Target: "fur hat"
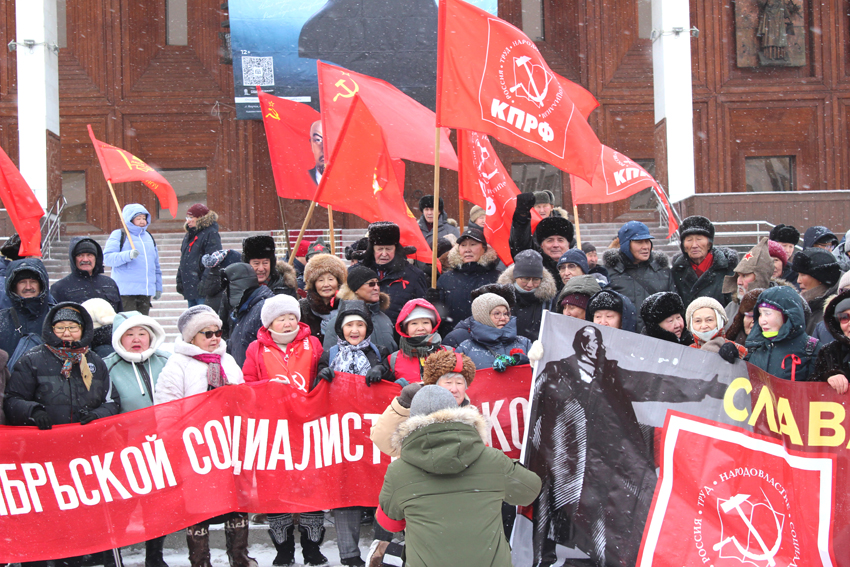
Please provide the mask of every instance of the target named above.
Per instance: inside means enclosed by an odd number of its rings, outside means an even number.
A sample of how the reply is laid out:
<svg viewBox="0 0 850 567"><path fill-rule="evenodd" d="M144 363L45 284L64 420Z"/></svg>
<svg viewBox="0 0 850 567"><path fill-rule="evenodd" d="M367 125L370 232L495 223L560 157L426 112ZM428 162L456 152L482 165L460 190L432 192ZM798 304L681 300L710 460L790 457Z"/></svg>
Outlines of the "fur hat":
<svg viewBox="0 0 850 567"><path fill-rule="evenodd" d="M274 240L271 236L265 235L258 235L245 238L242 243L242 262L247 263L255 259L268 259L273 267L276 263L276 249Z"/></svg>
<svg viewBox="0 0 850 567"><path fill-rule="evenodd" d="M458 404L451 392L445 388L434 385L425 385L414 396L410 408L410 417L429 415L438 411L446 409L457 408Z"/></svg>
<svg viewBox="0 0 850 567"><path fill-rule="evenodd" d="M324 240L322 236L321 236L309 246L305 255L308 262L309 262L311 258L319 254L329 254L333 255L333 251L331 250L329 246Z"/></svg>
<svg viewBox="0 0 850 567"><path fill-rule="evenodd" d="M495 284L487 284L472 291L469 298L473 301L482 295L488 293L493 293L502 296L508 304L509 307L512 311L516 303L516 297L513 285Z"/></svg>
<svg viewBox="0 0 850 567"><path fill-rule="evenodd" d="M510 306L503 296L492 293L486 293L473 300L471 308L474 320L482 324L493 327L495 326L490 318L490 312L498 306L504 306L510 310Z"/></svg>
<svg viewBox="0 0 850 567"><path fill-rule="evenodd" d="M514 266L513 275L514 279L523 277L534 278L542 278L544 270L541 254L534 250L528 249L517 254L514 258Z"/></svg>
<svg viewBox="0 0 850 567"><path fill-rule="evenodd" d="M283 315L288 314L294 314L300 323L301 317L301 311L299 302L294 298L285 294L281 294L266 299L263 303L261 311L261 320L264 327L269 328L274 320Z"/></svg>
<svg viewBox="0 0 850 567"><path fill-rule="evenodd" d="M841 275L841 269L834 255L826 250L815 248L808 248L795 254L792 260L792 269L798 273L808 275L828 287L830 287L837 283Z"/></svg>
<svg viewBox="0 0 850 567"><path fill-rule="evenodd" d="M216 326L221 328L222 324L221 320L212 308L206 305L196 305L183 312L178 319L177 323L178 329L184 342L191 343L197 333L207 327Z"/></svg>
<svg viewBox="0 0 850 567"><path fill-rule="evenodd" d="M485 209L477 205L476 205L471 208L469 215L469 219L470 223L476 223L477 220L483 216L486 216L486 213Z"/></svg>
<svg viewBox="0 0 850 567"><path fill-rule="evenodd" d="M306 290L315 290L315 283L318 278L324 274L329 273L335 277L340 287L347 282L347 272L344 262L336 256L329 254L316 254L306 264L303 275Z"/></svg>
<svg viewBox="0 0 850 567"><path fill-rule="evenodd" d="M112 305L104 299L100 298L92 298L82 303L82 307L84 307L89 314L92 320L94 330L103 326L112 324L116 313Z"/></svg>
<svg viewBox="0 0 850 567"><path fill-rule="evenodd" d="M727 325L728 319L723 306L716 300L710 297L704 297L698 297L689 304L686 311L686 326L690 331L693 314L698 310L704 308L710 308L715 311L719 329L722 329Z"/></svg>
<svg viewBox="0 0 850 567"><path fill-rule="evenodd" d="M739 274L745 274L754 273L756 278L750 287L768 288L774 269L773 261L769 254L768 242L768 238L765 237L742 258L734 269L735 275L725 276L722 291L724 293L730 293L735 294L737 291L737 278Z"/></svg>
<svg viewBox="0 0 850 567"><path fill-rule="evenodd" d="M715 228L709 219L703 216L697 215L692 215L683 220L679 228L679 232L680 248L683 255L687 256L684 245L684 241L688 236L697 235L705 236L713 243L715 232ZM712 248L710 244L709 250Z"/></svg>
<svg viewBox="0 0 850 567"><path fill-rule="evenodd" d="M669 317L677 313L685 317L685 307L681 298L677 293L671 292L658 292L647 297L640 306L640 314L646 326L656 326Z"/></svg>
<svg viewBox="0 0 850 567"><path fill-rule="evenodd" d="M416 253L416 248L412 246L407 246L403 247L400 243L400 230L397 224L387 221L379 221L370 224L368 228L368 244L367 249L363 252L352 250L351 256L351 260L361 261L370 258L374 258L373 247L383 245L388 246L395 245L396 249L396 260L409 256Z"/></svg>
<svg viewBox="0 0 850 567"><path fill-rule="evenodd" d="M418 205L419 210L421 211L426 208L434 209L434 198L432 194L427 194L422 196L419 200ZM441 214L444 210L444 202L442 196L439 199L439 210Z"/></svg>
<svg viewBox="0 0 850 567"><path fill-rule="evenodd" d="M788 262L787 256L785 251L780 243L770 240L769 239L768 244L769 255L773 258L777 258L780 259L784 270Z"/></svg>
<svg viewBox="0 0 850 567"><path fill-rule="evenodd" d="M585 252L577 248L573 248L566 251L560 258L557 265L559 269L562 265L570 263L578 265L582 270L583 275L589 273L589 266Z"/></svg>
<svg viewBox="0 0 850 567"><path fill-rule="evenodd" d="M467 239L471 239L480 243L486 248L487 244L483 229L475 224L469 224L456 242L458 245Z"/></svg>
<svg viewBox="0 0 850 567"><path fill-rule="evenodd" d="M591 297L587 305L585 319L592 322L596 312L602 310L609 310L617 312L621 315L621 322L620 329L635 332L636 322L636 311L634 306L629 298L611 289L604 289Z"/></svg>
<svg viewBox="0 0 850 567"><path fill-rule="evenodd" d="M800 238L800 232L795 227L788 225L778 224L769 232L769 240L781 243L788 243L796 246L799 242Z"/></svg>
<svg viewBox="0 0 850 567"><path fill-rule="evenodd" d="M549 237L556 236L561 236L570 242L573 240L574 230L573 224L567 219L559 216L549 216L539 222L534 233L534 236L538 244L540 244Z"/></svg>
<svg viewBox="0 0 850 567"><path fill-rule="evenodd" d="M21 258L19 251L21 243L20 237L16 232L6 240L2 246L0 246L0 253L5 257L13 261Z"/></svg>
<svg viewBox="0 0 850 567"><path fill-rule="evenodd" d="M744 313L752 313L756 306L758 298L764 289L762 288L755 288L747 291L747 292L740 301L738 311L734 317L727 330L726 335L733 341L744 328Z"/></svg>
<svg viewBox="0 0 850 567"><path fill-rule="evenodd" d="M546 190L541 191L534 191L535 200L534 205L546 204L553 205L555 204L555 197L553 192Z"/></svg>
<svg viewBox="0 0 850 567"><path fill-rule="evenodd" d="M347 317L354 316L360 318L366 323L367 329L367 337L371 337L373 330L373 325L370 308L366 306L365 302L361 300L340 300L335 327L336 336L344 340L344 336L342 328Z"/></svg>
<svg viewBox="0 0 850 567"><path fill-rule="evenodd" d="M422 382L427 385L436 384L440 377L448 373L455 372L462 374L468 387L472 384L476 370L475 364L467 355L445 350L440 350L428 356L425 362ZM459 359L461 368L458 370L458 365Z"/></svg>
<svg viewBox="0 0 850 567"><path fill-rule="evenodd" d="M373 279L377 279L378 275L374 270L361 264L355 264L348 269L347 278L347 283L352 292L356 293L359 288L367 282Z"/></svg>
<svg viewBox="0 0 850 567"><path fill-rule="evenodd" d="M187 211L187 215L196 218L200 218L208 214L211 211L208 207L201 203L198 203L191 206Z"/></svg>
<svg viewBox="0 0 850 567"><path fill-rule="evenodd" d="M350 261L354 259L353 253L358 252L365 252L368 247L368 238L364 237L353 242L350 246L346 246L344 251L345 259Z"/></svg>

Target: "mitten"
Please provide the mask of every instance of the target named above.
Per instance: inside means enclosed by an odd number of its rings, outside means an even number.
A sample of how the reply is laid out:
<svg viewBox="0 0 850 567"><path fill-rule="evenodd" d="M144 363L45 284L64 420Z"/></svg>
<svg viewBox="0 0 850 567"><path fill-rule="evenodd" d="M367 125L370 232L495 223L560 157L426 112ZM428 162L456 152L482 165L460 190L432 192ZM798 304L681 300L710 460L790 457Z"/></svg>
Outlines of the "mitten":
<svg viewBox="0 0 850 567"><path fill-rule="evenodd" d="M733 364L740 358L738 349L734 343L728 342L720 347L718 354L728 363Z"/></svg>

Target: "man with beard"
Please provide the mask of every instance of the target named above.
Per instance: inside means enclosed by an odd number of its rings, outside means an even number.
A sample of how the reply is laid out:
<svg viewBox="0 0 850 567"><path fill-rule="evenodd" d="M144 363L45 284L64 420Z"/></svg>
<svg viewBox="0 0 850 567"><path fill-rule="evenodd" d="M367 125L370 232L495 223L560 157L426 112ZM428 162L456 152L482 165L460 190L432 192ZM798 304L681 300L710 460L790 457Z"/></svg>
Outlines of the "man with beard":
<svg viewBox="0 0 850 567"><path fill-rule="evenodd" d="M732 321L737 314L740 301L749 290L758 288L767 289L771 284L771 279L774 269L773 260L769 252L768 238L764 238L743 257L734 269L734 275L726 276L723 283L722 294L733 294L732 300L725 306L728 321Z"/></svg>
<svg viewBox="0 0 850 567"><path fill-rule="evenodd" d="M116 312L122 311L122 303L118 287L113 279L103 274L103 252L101 246L93 239L86 237L76 237L71 240L69 248L69 256L71 268L71 273L57 282L52 286L51 293L56 302L73 302L81 304L89 299L100 298L108 301Z"/></svg>
<svg viewBox="0 0 850 567"><path fill-rule="evenodd" d="M655 401L674 403L703 400L707 396L722 399L726 386L715 378L711 381L664 376L627 369L607 357L599 326L587 325L577 332L573 341L574 354L564 359L549 362L537 378L530 416L526 464L543 479L543 489L534 504L533 525L534 566L552 566L556 561L555 544L574 547L588 554L597 567L634 565L657 479L653 453L643 434L632 405L636 402Z"/></svg>

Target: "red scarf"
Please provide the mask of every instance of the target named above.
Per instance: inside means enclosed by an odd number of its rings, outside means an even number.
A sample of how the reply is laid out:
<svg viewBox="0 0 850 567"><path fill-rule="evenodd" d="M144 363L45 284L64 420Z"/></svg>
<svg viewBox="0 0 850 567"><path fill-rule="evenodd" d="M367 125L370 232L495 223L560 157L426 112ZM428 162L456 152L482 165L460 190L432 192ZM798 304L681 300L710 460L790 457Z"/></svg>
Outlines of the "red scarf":
<svg viewBox="0 0 850 567"><path fill-rule="evenodd" d="M698 277L702 276L711 266L713 262L713 253L709 252L703 261L699 264L690 263Z"/></svg>
<svg viewBox="0 0 850 567"><path fill-rule="evenodd" d="M221 364L221 355L210 353L194 355L193 358L209 365L207 369L208 391L224 385L227 383L226 375Z"/></svg>

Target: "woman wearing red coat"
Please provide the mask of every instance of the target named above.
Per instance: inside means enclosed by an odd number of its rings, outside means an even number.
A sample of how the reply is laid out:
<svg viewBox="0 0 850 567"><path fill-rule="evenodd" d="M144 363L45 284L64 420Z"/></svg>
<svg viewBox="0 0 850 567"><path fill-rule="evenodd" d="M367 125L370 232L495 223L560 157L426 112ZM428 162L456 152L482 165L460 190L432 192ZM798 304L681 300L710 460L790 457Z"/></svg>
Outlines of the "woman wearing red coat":
<svg viewBox="0 0 850 567"><path fill-rule="evenodd" d="M451 347L442 346L441 337L437 330L441 322L437 309L425 299L412 299L404 305L397 319L395 328L400 336L399 350L389 356L390 367L396 380L402 379L408 383L419 382L422 378L425 359L432 353L445 350L452 351Z"/></svg>

